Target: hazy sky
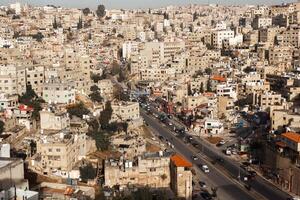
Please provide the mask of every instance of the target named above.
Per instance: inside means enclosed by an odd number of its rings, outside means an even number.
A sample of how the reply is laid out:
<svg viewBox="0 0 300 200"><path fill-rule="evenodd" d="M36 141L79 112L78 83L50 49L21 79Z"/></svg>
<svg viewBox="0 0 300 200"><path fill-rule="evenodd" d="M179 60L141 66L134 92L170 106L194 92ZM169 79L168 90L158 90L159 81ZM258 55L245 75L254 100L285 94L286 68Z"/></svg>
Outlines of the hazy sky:
<svg viewBox="0 0 300 200"><path fill-rule="evenodd" d="M75 7L82 8L86 7L95 8L99 4L104 4L108 8L138 8L159 7L169 5L185 5L193 3L205 4L207 3L230 4L269 4L267 5L275 4L288 3L296 1L288 0L270 0L266 1L260 0L253 0L249 1L245 0L191 0L135 0L18 0L18 2L24 3L28 3L34 5L49 5L49 4L62 6L67 7ZM15 3L17 0L0 0L0 5L6 5L10 3Z"/></svg>

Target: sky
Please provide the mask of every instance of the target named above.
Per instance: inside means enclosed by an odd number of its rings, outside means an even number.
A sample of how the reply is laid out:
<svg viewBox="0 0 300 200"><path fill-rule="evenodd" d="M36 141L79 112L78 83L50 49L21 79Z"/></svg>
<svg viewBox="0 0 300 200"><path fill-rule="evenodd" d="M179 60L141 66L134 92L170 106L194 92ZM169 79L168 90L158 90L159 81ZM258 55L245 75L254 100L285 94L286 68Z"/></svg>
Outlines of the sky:
<svg viewBox="0 0 300 200"><path fill-rule="evenodd" d="M187 5L192 3L201 4L213 3L229 5L236 4L241 4L239 5L248 4L268 4L268 5L294 2L297 0L267 0L269 1L261 0L253 0L249 1L245 0L18 0L18 2L23 3L28 3L32 5L54 5L66 7L70 7L83 8L87 7L96 9L97 5L102 4L107 8L111 9L112 8L122 8L126 9L131 8L156 8L165 6L170 5ZM7 5L11 3L15 3L17 0L0 0L0 5Z"/></svg>

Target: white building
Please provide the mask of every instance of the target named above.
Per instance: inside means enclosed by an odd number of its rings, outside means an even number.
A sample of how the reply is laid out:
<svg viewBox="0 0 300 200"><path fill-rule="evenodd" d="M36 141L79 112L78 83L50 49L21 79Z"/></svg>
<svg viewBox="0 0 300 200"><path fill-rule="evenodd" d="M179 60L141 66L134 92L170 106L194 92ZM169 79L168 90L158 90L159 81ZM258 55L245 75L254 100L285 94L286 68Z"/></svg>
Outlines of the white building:
<svg viewBox="0 0 300 200"><path fill-rule="evenodd" d="M44 83L43 90L43 98L46 102L51 104L52 103L56 104L57 103L68 104L75 103L75 87L73 83L74 82L66 82L60 81L57 79L53 79Z"/></svg>
<svg viewBox="0 0 300 200"><path fill-rule="evenodd" d="M218 84L217 87L217 96L227 96L233 98L235 102L237 99L237 85L235 84Z"/></svg>
<svg viewBox="0 0 300 200"><path fill-rule="evenodd" d="M213 32L212 39L213 46L218 47L222 47L223 42L225 39L234 38L234 31L230 30L221 30Z"/></svg>

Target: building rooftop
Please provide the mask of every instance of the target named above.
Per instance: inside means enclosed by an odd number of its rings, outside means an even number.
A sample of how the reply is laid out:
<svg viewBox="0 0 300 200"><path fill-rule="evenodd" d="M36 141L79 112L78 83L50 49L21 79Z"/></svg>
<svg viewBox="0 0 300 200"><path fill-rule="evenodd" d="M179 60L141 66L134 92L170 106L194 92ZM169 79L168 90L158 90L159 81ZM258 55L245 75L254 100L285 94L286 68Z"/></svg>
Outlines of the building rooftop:
<svg viewBox="0 0 300 200"><path fill-rule="evenodd" d="M178 154L176 154L171 157L171 161L173 162L175 166L180 167L192 167L192 163L191 163L184 158Z"/></svg>
<svg viewBox="0 0 300 200"><path fill-rule="evenodd" d="M300 134L293 132L285 132L287 133L283 133L281 136L290 140L297 143L300 143Z"/></svg>

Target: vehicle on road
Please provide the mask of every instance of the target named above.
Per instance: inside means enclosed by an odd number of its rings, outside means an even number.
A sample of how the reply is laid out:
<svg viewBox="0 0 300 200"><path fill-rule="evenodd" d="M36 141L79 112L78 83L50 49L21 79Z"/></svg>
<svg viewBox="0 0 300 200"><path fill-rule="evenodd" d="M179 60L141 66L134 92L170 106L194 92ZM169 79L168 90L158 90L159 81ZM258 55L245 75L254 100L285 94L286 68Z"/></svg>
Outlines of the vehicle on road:
<svg viewBox="0 0 300 200"><path fill-rule="evenodd" d="M200 195L201 195L203 199L208 200L212 200L212 197L210 193L206 192L201 192Z"/></svg>
<svg viewBox="0 0 300 200"><path fill-rule="evenodd" d="M208 173L210 172L208 166L206 165L202 165L201 169L202 169L203 172Z"/></svg>
<svg viewBox="0 0 300 200"><path fill-rule="evenodd" d="M198 157L195 155L193 155L192 158L194 161L198 160Z"/></svg>
<svg viewBox="0 0 300 200"><path fill-rule="evenodd" d="M199 183L200 187L205 188L206 188L206 183L202 181L199 181Z"/></svg>

